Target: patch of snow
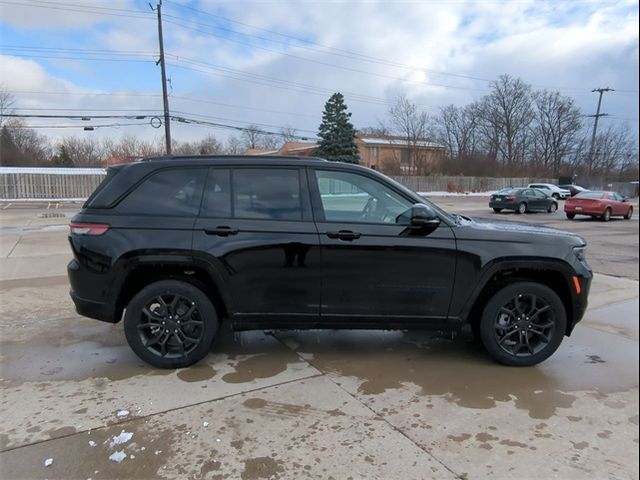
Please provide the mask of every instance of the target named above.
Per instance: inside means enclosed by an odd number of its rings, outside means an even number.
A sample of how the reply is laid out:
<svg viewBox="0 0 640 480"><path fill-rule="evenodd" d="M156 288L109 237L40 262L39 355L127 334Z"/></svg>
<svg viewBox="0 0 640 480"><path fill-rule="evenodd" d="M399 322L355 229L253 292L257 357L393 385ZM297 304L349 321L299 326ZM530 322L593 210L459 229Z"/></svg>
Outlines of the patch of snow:
<svg viewBox="0 0 640 480"><path fill-rule="evenodd" d="M109 456L109 460L119 463L123 461L127 456L127 454L122 451L116 451Z"/></svg>
<svg viewBox="0 0 640 480"><path fill-rule="evenodd" d="M109 448L113 448L114 446L122 444L127 442L132 438L133 434L132 432L125 432L123 429L120 434L115 436L114 436L109 444Z"/></svg>
<svg viewBox="0 0 640 480"><path fill-rule="evenodd" d="M161 452L162 454L162 450L156 450L154 453L156 456L160 454Z"/></svg>
<svg viewBox="0 0 640 480"><path fill-rule="evenodd" d="M44 467L48 467L52 465L53 463L53 458L46 458L44 462Z"/></svg>
<svg viewBox="0 0 640 480"><path fill-rule="evenodd" d="M90 447L95 447L97 445L95 441L91 440L88 443Z"/></svg>
<svg viewBox="0 0 640 480"><path fill-rule="evenodd" d="M217 438L216 441L217 442L221 442L221 439Z"/></svg>
<svg viewBox="0 0 640 480"><path fill-rule="evenodd" d="M116 414L116 416L120 418L128 416L130 412L127 410L118 410Z"/></svg>
<svg viewBox="0 0 640 480"><path fill-rule="evenodd" d="M208 427L209 423L209 422L204 421L202 425L204 426L202 427Z"/></svg>

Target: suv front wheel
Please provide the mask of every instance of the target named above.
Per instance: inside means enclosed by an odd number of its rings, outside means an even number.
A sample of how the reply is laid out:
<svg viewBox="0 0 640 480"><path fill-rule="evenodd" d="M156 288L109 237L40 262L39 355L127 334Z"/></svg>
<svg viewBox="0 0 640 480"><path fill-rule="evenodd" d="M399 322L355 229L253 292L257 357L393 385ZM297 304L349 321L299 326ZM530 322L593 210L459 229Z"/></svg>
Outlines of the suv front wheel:
<svg viewBox="0 0 640 480"><path fill-rule="evenodd" d="M190 366L205 357L209 352L218 328L218 317L214 306L207 296L200 289L189 283L175 280L163 280L148 285L134 296L127 307L124 320L125 335L131 348L141 359L155 367L162 368L180 368Z"/></svg>
<svg viewBox="0 0 640 480"><path fill-rule="evenodd" d="M562 341L566 330L566 313L563 303L556 293L544 285L531 282L519 282L505 287L498 291L485 306L479 326L481 341L487 351L494 359L503 364L515 366L530 366L542 362L555 352Z"/></svg>

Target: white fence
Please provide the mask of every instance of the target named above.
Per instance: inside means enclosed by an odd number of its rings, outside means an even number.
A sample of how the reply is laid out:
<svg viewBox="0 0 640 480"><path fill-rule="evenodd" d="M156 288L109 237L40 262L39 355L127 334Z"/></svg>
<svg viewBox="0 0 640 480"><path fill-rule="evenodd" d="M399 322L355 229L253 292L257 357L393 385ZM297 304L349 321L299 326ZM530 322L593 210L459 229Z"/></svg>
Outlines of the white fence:
<svg viewBox="0 0 640 480"><path fill-rule="evenodd" d="M34 199L50 200L65 199L86 199L100 183L106 170L98 168L38 168L0 167L0 199L5 200ZM493 191L512 186L522 186L535 182L554 183L553 179L548 179L521 177L508 178L445 176L395 176L394 179L417 192L484 192ZM593 188L609 188L618 191L624 195L636 196L637 184L617 183L615 185L609 184L605 186L593 185Z"/></svg>

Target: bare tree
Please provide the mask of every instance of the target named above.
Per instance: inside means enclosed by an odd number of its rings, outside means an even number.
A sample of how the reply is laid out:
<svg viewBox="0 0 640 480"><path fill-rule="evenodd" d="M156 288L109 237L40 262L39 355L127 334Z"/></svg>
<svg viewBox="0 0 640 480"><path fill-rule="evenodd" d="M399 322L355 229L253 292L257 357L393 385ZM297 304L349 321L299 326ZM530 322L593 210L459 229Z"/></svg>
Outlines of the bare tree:
<svg viewBox="0 0 640 480"><path fill-rule="evenodd" d="M427 163L428 157L428 152L425 148L421 148L428 137L429 125L429 118L425 112L420 112L415 104L411 103L405 96L401 96L396 100L395 104L391 106L388 112L392 130L402 137L406 142L405 158L401 158L400 161L405 170L412 174L426 174L428 167Z"/></svg>
<svg viewBox="0 0 640 480"><path fill-rule="evenodd" d="M164 151L164 141L159 141L155 142L151 141L145 141L131 135L128 135L116 140L108 138L103 141L104 157L104 164L109 165L113 164L130 162L140 158L156 156L162 155Z"/></svg>
<svg viewBox="0 0 640 480"><path fill-rule="evenodd" d="M67 137L62 140L61 144L65 149L72 161L74 166L79 167L96 167L101 165L104 159L104 150L101 142L93 137L87 137L83 138L75 137Z"/></svg>
<svg viewBox="0 0 640 480"><path fill-rule="evenodd" d="M262 132L260 128L255 124L251 124L244 129L241 136L244 148L247 149L251 149L260 148L262 136Z"/></svg>
<svg viewBox="0 0 640 480"><path fill-rule="evenodd" d="M297 130L293 127L289 125L286 125L280 129L279 134L280 132L281 144L282 144L293 141L295 141L297 137Z"/></svg>
<svg viewBox="0 0 640 480"><path fill-rule="evenodd" d="M533 161L540 168L540 173L551 174L555 177L559 175L563 161L569 152L574 148L583 125L580 112L571 98L562 95L558 92L552 92L545 90L534 93L535 113L535 121L532 129L533 143Z"/></svg>
<svg viewBox="0 0 640 480"><path fill-rule="evenodd" d="M15 100L14 96L7 90L4 84L0 84L0 127L2 127L7 119L6 119L5 115L13 112L13 107Z"/></svg>
<svg viewBox="0 0 640 480"><path fill-rule="evenodd" d="M495 149L499 159L510 172L514 172L518 167L522 167L526 161L530 138L530 126L534 117L532 102L531 87L519 79L515 79L507 75L501 75L499 79L491 83L492 91L482 102L482 112L488 143Z"/></svg>
<svg viewBox="0 0 640 480"><path fill-rule="evenodd" d="M243 142L237 137L231 134L227 139L225 149L225 153L229 155L237 155L241 154L246 150L243 146Z"/></svg>
<svg viewBox="0 0 640 480"><path fill-rule="evenodd" d="M223 145L214 137L216 136L210 134L202 140L191 142L186 142L172 141L172 152L176 155L214 155L221 154L224 150Z"/></svg>
<svg viewBox="0 0 640 480"><path fill-rule="evenodd" d="M26 125L23 121L15 119L10 119L3 125L1 130L2 136L0 140L0 162L2 165L23 166L42 166L47 165L51 154L51 149L46 137L37 133L34 129Z"/></svg>

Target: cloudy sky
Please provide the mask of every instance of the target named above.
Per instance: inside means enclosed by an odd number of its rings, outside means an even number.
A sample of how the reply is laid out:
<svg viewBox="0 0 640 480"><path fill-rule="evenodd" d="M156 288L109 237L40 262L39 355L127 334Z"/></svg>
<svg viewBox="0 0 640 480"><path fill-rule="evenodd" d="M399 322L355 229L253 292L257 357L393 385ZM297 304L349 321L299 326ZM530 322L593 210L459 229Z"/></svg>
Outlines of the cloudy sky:
<svg viewBox="0 0 640 480"><path fill-rule="evenodd" d="M171 111L178 116L237 127L254 123L274 132L284 125L295 127L300 136L315 136L324 103L333 91L343 92L357 128L375 125L385 118L389 104L402 93L430 114L447 104L463 105L488 93L490 81L505 73L518 77L538 88L554 89L573 97L585 114L594 114L597 101L593 88L610 86L617 91L605 94L602 111L611 115L602 122L623 122L638 132L638 2L625 0L562 1L434 0L339 1L329 0L164 0L162 7ZM85 115L93 120L27 119L30 125L74 127L38 130L52 137L68 135L95 136L134 134L150 139L163 139L163 130L151 127L148 119L97 119L96 115L157 116L162 110L160 70L155 63L158 53L156 15L145 0L0 0L0 84L14 96L17 114ZM189 141L211 133L224 140L234 130L172 123L173 138ZM113 125L90 133L82 130L83 125Z"/></svg>

